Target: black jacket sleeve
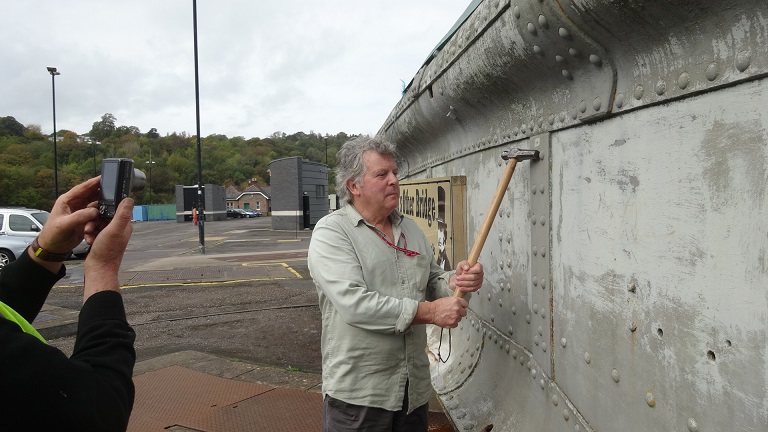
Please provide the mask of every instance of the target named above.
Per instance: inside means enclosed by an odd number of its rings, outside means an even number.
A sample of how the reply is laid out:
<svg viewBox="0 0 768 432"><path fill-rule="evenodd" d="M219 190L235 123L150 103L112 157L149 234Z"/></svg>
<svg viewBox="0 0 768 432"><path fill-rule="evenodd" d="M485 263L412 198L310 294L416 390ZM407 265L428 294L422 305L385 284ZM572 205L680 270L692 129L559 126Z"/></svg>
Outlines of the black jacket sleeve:
<svg viewBox="0 0 768 432"><path fill-rule="evenodd" d="M41 342L33 336L24 333L16 323L0 317L0 382L4 385L0 395L0 428L10 431L64 430L91 431L125 431L133 404L134 394L132 375L135 358L134 344L135 334L126 319L121 294L113 291L95 293L85 303L80 312L77 335L73 355L69 359L59 350ZM31 283L34 278L28 277L26 287L7 290L10 279L0 282L0 291L14 292L13 296L4 298L17 300L6 304L12 306L39 310L42 305L36 306L43 288ZM0 272L5 280L8 265ZM26 291L34 301L23 298ZM46 271L38 267L38 272Z"/></svg>
<svg viewBox="0 0 768 432"><path fill-rule="evenodd" d="M0 300L13 309L31 323L40 311L51 289L57 281L65 275L66 270L63 265L58 274L54 274L37 264L25 251L18 259L2 268L0 272Z"/></svg>

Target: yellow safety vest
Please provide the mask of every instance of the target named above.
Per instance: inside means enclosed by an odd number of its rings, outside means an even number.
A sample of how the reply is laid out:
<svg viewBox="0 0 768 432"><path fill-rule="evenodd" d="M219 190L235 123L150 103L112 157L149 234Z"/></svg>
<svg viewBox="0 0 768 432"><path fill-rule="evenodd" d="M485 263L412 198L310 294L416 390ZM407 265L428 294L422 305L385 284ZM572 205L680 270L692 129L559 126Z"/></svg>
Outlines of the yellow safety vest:
<svg viewBox="0 0 768 432"><path fill-rule="evenodd" d="M46 341L38 332L25 318L20 315L13 309L2 302L0 302L0 313L7 319L18 324L23 331L34 336L44 343L48 343Z"/></svg>

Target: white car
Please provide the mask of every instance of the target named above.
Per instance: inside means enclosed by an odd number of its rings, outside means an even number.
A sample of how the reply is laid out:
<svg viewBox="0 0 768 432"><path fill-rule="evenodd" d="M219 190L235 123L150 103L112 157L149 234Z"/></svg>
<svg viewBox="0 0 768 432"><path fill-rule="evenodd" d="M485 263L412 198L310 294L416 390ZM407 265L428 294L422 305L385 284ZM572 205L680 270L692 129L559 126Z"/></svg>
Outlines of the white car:
<svg viewBox="0 0 768 432"><path fill-rule="evenodd" d="M4 207L0 209L0 237L11 237L20 238L27 241L28 245L39 234L48 218L49 212L41 210L19 207ZM84 240L72 251L72 255L78 258L84 258L90 250L90 246Z"/></svg>
<svg viewBox="0 0 768 432"><path fill-rule="evenodd" d="M16 260L25 250L31 242L32 240L27 240L23 238L0 235L0 270L6 265Z"/></svg>

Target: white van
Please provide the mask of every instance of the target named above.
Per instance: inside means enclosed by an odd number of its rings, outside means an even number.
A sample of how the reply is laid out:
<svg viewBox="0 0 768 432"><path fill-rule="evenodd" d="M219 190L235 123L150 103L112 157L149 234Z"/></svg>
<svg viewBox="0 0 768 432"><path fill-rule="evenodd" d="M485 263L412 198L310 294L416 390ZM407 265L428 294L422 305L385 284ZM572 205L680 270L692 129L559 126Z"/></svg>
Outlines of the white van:
<svg viewBox="0 0 768 432"><path fill-rule="evenodd" d="M5 236L22 238L30 242L39 234L48 218L49 212L41 210L19 207L2 207L0 210L0 236ZM84 258L88 254L90 247L84 240L73 250L72 255L78 258Z"/></svg>

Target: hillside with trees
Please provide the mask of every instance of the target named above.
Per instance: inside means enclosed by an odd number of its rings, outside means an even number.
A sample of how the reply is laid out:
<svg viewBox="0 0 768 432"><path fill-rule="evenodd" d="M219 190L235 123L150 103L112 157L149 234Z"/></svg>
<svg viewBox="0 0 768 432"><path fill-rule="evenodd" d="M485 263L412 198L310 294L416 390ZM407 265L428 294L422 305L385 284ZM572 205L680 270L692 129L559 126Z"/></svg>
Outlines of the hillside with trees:
<svg viewBox="0 0 768 432"><path fill-rule="evenodd" d="M118 126L114 115L106 112L86 134L65 130L57 131L58 184L60 194L88 178L99 174L102 158L121 157L133 159L136 167L147 174L147 187L135 195L137 205L175 203L175 185L195 185L198 177L196 137L182 133L166 133L163 137L154 127L143 134L136 126ZM278 131L265 138L228 137L217 133L201 139L203 183L235 186L242 190L252 180L261 185L269 185L269 161L285 157L301 156L304 160L328 164L331 169L330 188L334 194L333 176L336 163L336 153L341 145L353 136L342 132L333 135L312 132L287 134ZM54 202L54 152L53 137L42 133L39 125L22 125L12 116L0 117L0 206L24 206L49 210Z"/></svg>

